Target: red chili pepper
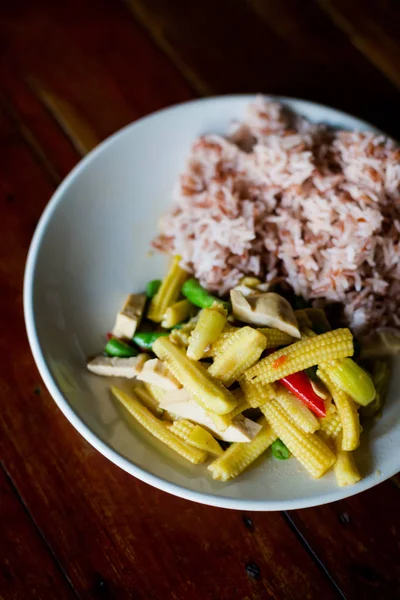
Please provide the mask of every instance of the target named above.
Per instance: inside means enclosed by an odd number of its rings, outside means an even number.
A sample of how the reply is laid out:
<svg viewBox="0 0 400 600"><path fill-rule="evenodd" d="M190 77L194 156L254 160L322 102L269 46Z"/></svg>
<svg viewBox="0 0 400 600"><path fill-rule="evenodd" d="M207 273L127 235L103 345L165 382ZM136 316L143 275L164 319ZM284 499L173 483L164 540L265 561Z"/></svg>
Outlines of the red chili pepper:
<svg viewBox="0 0 400 600"><path fill-rule="evenodd" d="M111 333L110 332L106 333L106 336L105 336L108 341L113 338L115 338L115 336Z"/></svg>
<svg viewBox="0 0 400 600"><path fill-rule="evenodd" d="M322 418L326 416L326 408L323 399L314 392L310 381L307 375L304 371L301 371L280 379L280 382L291 392L298 398L313 412L319 417Z"/></svg>

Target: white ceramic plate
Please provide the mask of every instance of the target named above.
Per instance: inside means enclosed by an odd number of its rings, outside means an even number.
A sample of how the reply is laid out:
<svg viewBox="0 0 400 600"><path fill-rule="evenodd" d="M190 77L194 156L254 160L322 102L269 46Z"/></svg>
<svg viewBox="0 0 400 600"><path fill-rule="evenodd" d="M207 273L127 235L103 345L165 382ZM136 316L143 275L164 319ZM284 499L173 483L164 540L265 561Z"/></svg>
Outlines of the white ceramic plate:
<svg viewBox="0 0 400 600"><path fill-rule="evenodd" d="M159 444L133 424L112 399L108 390L110 380L90 375L85 368L86 357L100 351L104 344L104 335L112 326L115 314L128 292L143 290L147 280L163 276L166 260L158 256L148 257L149 242L155 234L158 216L169 206L172 187L184 163L192 141L200 134L211 132L225 133L231 120L241 118L252 96L227 96L190 102L161 111L130 125L108 139L81 161L57 190L44 212L32 241L25 273L24 306L28 335L34 357L45 383L59 407L77 430L96 448L113 462L136 477L160 489L190 500L222 507L250 510L279 510L313 506L340 499L372 487L400 470L400 435L399 412L395 402L399 400L400 372L394 376L383 417L370 431L364 432L362 446L357 452L357 461L364 477L359 484L338 489L332 473L318 481L310 479L295 459L282 462L268 458L231 483L214 482L207 475L205 467L192 465ZM310 120L344 128L373 129L367 124L333 109L304 101L277 98Z"/></svg>

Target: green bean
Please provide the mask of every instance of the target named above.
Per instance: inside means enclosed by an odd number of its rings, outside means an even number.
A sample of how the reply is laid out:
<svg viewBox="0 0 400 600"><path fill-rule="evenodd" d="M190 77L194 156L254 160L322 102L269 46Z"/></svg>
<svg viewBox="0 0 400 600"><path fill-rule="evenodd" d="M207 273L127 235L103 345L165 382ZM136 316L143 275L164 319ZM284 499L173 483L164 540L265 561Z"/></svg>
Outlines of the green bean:
<svg viewBox="0 0 400 600"><path fill-rule="evenodd" d="M158 291L161 285L162 281L158 279L156 279L149 282L146 287L146 297L150 299L154 297Z"/></svg>
<svg viewBox="0 0 400 600"><path fill-rule="evenodd" d="M285 460L290 458L291 454L289 450L283 442L279 439L277 439L272 443L271 448L273 456L277 459L281 460Z"/></svg>
<svg viewBox="0 0 400 600"><path fill-rule="evenodd" d="M169 335L169 332L163 331L165 332L138 332L134 335L133 339L134 343L138 345L142 349L151 350L154 342L160 337Z"/></svg>
<svg viewBox="0 0 400 600"><path fill-rule="evenodd" d="M138 350L126 343L116 338L111 338L107 343L105 347L105 352L108 356L124 358L127 358L135 356L138 354Z"/></svg>
<svg viewBox="0 0 400 600"><path fill-rule="evenodd" d="M229 303L222 301L218 297L211 295L208 291L204 289L196 279L193 278L188 280L183 284L182 291L183 295L193 304L198 307L203 308L210 308L214 302L220 302L228 311L230 307Z"/></svg>

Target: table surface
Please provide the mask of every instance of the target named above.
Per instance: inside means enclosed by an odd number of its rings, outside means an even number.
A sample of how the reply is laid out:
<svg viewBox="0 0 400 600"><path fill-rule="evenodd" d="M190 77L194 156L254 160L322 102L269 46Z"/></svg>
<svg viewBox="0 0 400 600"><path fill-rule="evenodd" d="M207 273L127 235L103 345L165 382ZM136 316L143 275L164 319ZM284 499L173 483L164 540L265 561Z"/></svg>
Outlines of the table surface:
<svg viewBox="0 0 400 600"><path fill-rule="evenodd" d="M0 599L155 599L196 600L342 598L391 600L400 597L400 552L399 485L392 479L361 495L322 507L281 513L245 513L202 506L178 499L144 485L110 463L86 443L61 414L40 381L26 338L22 313L22 278L29 242L42 211L56 186L86 152L116 130L148 112L201 95L256 91L300 97L328 104L366 119L393 135L400 137L399 103L400 71L400 5L394 0L203 0L199 3L182 0L69 0L65 2L13 0L0 8L0 156L2 336L0 435Z"/></svg>

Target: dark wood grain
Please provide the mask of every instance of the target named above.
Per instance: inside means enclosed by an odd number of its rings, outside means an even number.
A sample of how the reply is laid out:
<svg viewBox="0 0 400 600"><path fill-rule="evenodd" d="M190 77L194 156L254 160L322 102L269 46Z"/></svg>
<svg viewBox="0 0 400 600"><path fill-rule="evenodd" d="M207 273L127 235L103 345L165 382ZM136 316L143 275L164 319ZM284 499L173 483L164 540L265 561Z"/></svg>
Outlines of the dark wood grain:
<svg viewBox="0 0 400 600"><path fill-rule="evenodd" d="M395 0L358 0L350 2L346 0L317 0L318 4L333 19L334 23L348 35L354 45L367 57L399 88L400 84L400 24L399 3Z"/></svg>
<svg viewBox="0 0 400 600"><path fill-rule="evenodd" d="M20 500L16 491L1 465L0 467L0 528L1 534L0 557L0 599L5 600L24 600L28 597L33 600L41 600L47 598L57 598L57 600L72 600L77 598L70 584L63 574Z"/></svg>
<svg viewBox="0 0 400 600"><path fill-rule="evenodd" d="M190 3L180 0L166 3L162 0L126 0L133 13L144 25L155 40L168 53L173 61L178 56L177 66L185 65L184 73L190 72L191 83L202 93L261 92L307 98L340 108L370 120L396 136L400 131L397 115L397 98L394 86L353 45L347 37L315 3L301 0L259 0L239 1L221 0L217 3L207 0L200 3Z"/></svg>
<svg viewBox="0 0 400 600"><path fill-rule="evenodd" d="M389 481L367 492L336 503L311 509L290 512L289 515L295 525L308 542L315 553L323 562L328 571L335 574L335 579L347 597L368 599L385 598L400 598L400 537L399 490Z"/></svg>
<svg viewBox="0 0 400 600"><path fill-rule="evenodd" d="M192 504L156 491L120 471L89 446L70 426L42 386L28 347L22 317L22 277L28 244L41 212L57 183L93 144L139 116L202 92L263 91L312 98L364 116L393 133L400 132L397 116L398 93L379 68L394 81L395 64L386 68L358 50L344 28L338 28L330 14L312 2L257 0L193 4L175 0L129 0L130 11L117 0L71 0L64 2L13 0L0 10L0 198L1 222L0 273L3 325L0 347L2 358L0 369L0 455L28 512L17 530L37 548L37 562L17 539L7 555L15 581L8 597L29 597L31 581L22 571L29 560L42 598L57 598L50 586L60 578L60 589L84 598L201 600L339 598L395 598L399 596L398 517L399 490L389 482L359 496L333 505L289 513L244 514ZM392 40L395 26L382 8L379 23ZM14 527L0 529L0 547L13 536ZM20 516L21 505L12 500L5 514ZM52 552L67 576L58 571ZM378 14L370 1L368 14ZM393 16L400 12L386 2ZM0 598L5 587L0 579ZM64 587L69 578L72 588Z"/></svg>
<svg viewBox="0 0 400 600"><path fill-rule="evenodd" d="M153 43L143 32L122 3L110 0L71 0L59 3L48 0L38 0L34 5L24 0L15 0L2 7L0 15L0 76L12 65L14 74L18 73L57 118L60 126L67 132L76 148L82 152L82 127L85 131L85 138L91 137L93 141L101 140L138 117L168 105L189 99L193 93L190 87L163 54L156 49ZM12 87L9 76L6 85L11 95L19 93L21 103L21 83ZM43 134L38 129L36 133L40 142ZM88 144L84 143L83 151L89 149ZM78 123L76 135L73 130Z"/></svg>

